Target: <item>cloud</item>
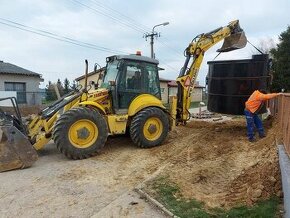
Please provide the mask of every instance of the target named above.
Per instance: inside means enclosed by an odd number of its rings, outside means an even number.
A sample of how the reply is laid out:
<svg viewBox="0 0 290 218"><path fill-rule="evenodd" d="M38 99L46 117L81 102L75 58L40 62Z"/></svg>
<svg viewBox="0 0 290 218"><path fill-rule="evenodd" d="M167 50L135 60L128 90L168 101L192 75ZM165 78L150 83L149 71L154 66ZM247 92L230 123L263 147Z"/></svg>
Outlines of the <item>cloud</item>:
<svg viewBox="0 0 290 218"><path fill-rule="evenodd" d="M228 0L222 0L218 2L211 0L205 0L199 3L195 1L187 0L182 1L168 0L125 1L113 0L102 1L98 0L86 0L81 2L95 9L95 11L82 6L72 0L61 1L53 0L48 1L28 0L2 1L0 11L1 17L22 23L36 28L46 30L61 35L100 46L133 54L137 50L141 50L144 55L150 56L150 45L142 36L146 31L150 31L153 26L169 20L169 25L156 28L156 30L161 32L161 37L156 40L154 46L156 57L160 59L160 65L166 69L161 72L162 77L175 79L184 62L183 51L194 36L201 33L210 31L220 26L226 25L230 20L239 19L250 41L257 45L261 39L272 38L277 42L277 36L286 29L290 18L288 11L290 4L289 0L279 0L279 2L272 0L263 0L252 1L248 0L236 2ZM72 80L84 73L84 59L89 59L91 70L95 62L105 65L105 57L113 54L56 41L5 26L0 24L0 44L1 48L0 59L43 74L46 83L50 80L55 82L58 78L63 79L67 77ZM250 57L254 50L248 45L246 49L220 55L217 59L237 59ZM206 62L213 59L217 55L215 46L206 53L198 78L203 83L207 70ZM116 11L120 11L123 15L119 15Z"/></svg>

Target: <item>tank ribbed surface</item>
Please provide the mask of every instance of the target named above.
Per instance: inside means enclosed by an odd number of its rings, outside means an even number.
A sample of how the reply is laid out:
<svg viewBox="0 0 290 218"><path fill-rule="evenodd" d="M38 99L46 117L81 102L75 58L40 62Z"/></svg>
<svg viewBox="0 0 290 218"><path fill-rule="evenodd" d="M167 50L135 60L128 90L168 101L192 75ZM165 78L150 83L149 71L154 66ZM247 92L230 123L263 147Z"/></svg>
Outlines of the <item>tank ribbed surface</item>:
<svg viewBox="0 0 290 218"><path fill-rule="evenodd" d="M252 59L219 61L212 61L208 62L209 67L208 76L208 110L214 112L225 114L240 115L244 114L245 102L253 92L258 89L263 89L268 90L269 82L269 60L268 55L253 55ZM265 105L258 113L264 113L266 110Z"/></svg>

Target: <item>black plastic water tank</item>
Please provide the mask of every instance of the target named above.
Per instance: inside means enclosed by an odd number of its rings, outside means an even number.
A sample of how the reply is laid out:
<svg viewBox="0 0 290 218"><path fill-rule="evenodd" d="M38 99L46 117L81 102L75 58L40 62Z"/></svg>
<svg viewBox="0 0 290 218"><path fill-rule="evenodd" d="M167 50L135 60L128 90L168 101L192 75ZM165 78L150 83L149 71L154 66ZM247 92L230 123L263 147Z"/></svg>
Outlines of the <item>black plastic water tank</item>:
<svg viewBox="0 0 290 218"><path fill-rule="evenodd" d="M208 62L209 68L207 79L208 87L208 110L214 112L225 114L240 115L244 114L245 102L253 92L258 89L263 89L268 90L269 82L269 59L268 55L253 55L251 59L219 61L212 61ZM265 105L258 113L264 113L266 110Z"/></svg>

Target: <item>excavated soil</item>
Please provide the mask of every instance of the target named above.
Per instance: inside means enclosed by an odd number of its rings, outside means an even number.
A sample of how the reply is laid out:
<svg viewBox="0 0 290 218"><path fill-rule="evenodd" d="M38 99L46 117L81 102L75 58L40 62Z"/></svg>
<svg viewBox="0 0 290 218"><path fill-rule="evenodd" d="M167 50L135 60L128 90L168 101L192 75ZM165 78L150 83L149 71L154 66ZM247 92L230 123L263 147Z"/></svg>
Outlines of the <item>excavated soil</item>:
<svg viewBox="0 0 290 218"><path fill-rule="evenodd" d="M204 202L209 207L230 207L240 203L244 203L250 205L259 199L267 198L272 195L281 195L281 186L275 142L275 126L271 128L271 123L267 124L267 137L255 143L248 143L245 133L245 122L240 120L218 123L198 121L193 121L186 126L179 126L170 133L163 145L149 149L141 149L136 147L127 136L115 137L110 137L100 154L88 159L76 161L67 160L64 156L60 154L52 142L39 152L39 159L31 168L6 172L2 173L0 177L0 207L1 215L5 217L73 217L89 217L94 216L104 212L112 213L111 208L119 209L117 217L129 208L133 210L130 205L120 204L124 195L145 180L150 181L156 174L169 175L170 180L179 186L182 197L190 199L194 198ZM149 186L148 192L152 191ZM147 213L144 209L143 214Z"/></svg>
<svg viewBox="0 0 290 218"><path fill-rule="evenodd" d="M279 131L276 125L272 124L272 121L266 121L265 125L267 134L266 138L260 139L256 142L252 143L248 142L245 132L245 121L241 119L218 123L199 121L194 121L183 127L178 127L170 136L173 144L183 148L176 156L170 159L170 163L161 174L161 176L166 176L180 188L181 197L188 199L195 199L204 202L207 207L221 207L228 208L238 205L245 204L250 206L258 200L262 199L266 199L274 195L281 196L281 184L276 143L276 139ZM145 190L153 194L157 194L148 186Z"/></svg>

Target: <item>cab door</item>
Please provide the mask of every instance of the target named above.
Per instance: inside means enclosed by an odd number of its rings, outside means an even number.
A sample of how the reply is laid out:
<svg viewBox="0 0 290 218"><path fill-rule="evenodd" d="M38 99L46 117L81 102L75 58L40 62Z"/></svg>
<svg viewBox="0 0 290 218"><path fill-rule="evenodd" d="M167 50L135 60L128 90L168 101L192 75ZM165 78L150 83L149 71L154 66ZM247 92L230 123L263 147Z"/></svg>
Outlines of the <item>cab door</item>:
<svg viewBox="0 0 290 218"><path fill-rule="evenodd" d="M125 113L129 107L133 99L142 94L150 94L160 99L161 99L160 85L159 82L158 68L156 64L149 63L145 62L139 62L131 60L125 60L122 65L121 69L118 74L116 92L117 99L117 104L115 104L115 112Z"/></svg>
<svg viewBox="0 0 290 218"><path fill-rule="evenodd" d="M126 60L128 61L124 61L124 63L122 67L122 70L119 75L117 83L117 93L118 109L128 109L129 106L132 100L136 97L142 93L144 93L144 80L143 69L142 64L132 61Z"/></svg>

